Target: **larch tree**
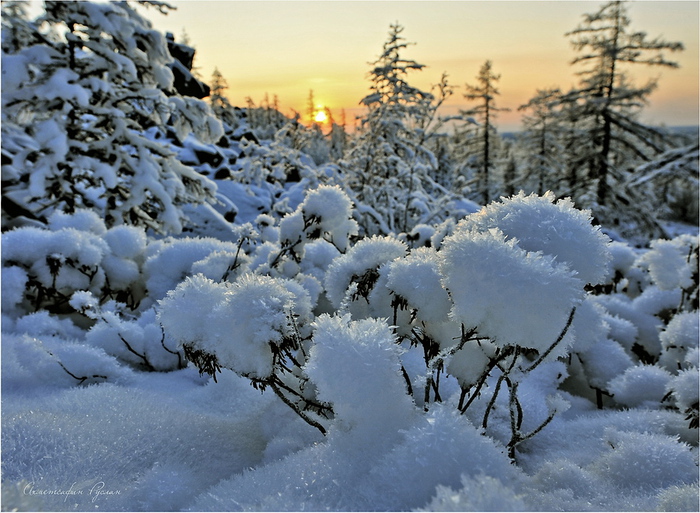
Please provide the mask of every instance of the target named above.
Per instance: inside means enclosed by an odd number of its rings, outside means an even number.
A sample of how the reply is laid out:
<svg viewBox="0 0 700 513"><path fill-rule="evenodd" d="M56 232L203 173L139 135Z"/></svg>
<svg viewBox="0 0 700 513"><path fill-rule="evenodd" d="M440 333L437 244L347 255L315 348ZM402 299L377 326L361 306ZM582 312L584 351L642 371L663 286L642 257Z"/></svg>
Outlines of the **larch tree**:
<svg viewBox="0 0 700 513"><path fill-rule="evenodd" d="M500 93L495 84L500 80L500 76L492 72L492 62L488 59L480 69L477 79L477 85L466 84L466 92L463 96L469 101L478 101L478 106L460 113L463 117L476 118L479 125L476 129L478 133L476 140L478 144L479 164L479 178L477 187L482 196L484 204L490 203L490 176L493 165L493 142L492 137L495 133L494 121L497 117L498 112L506 111L510 109L497 107L495 99Z"/></svg>
<svg viewBox="0 0 700 513"><path fill-rule="evenodd" d="M562 101L575 111L574 115L578 120L580 133L591 142L590 150L583 159L588 167L588 179L594 188L595 201L600 205L605 205L610 199L612 180L619 181L613 174L623 172L624 156L629 153L634 158L647 160L664 150L663 134L658 130L642 125L635 117L648 100L650 94L656 89L657 82L654 78L641 86L634 86L624 68L631 64L672 68L678 67L677 63L666 59L664 52L676 52L684 49L681 42L669 42L659 38L649 39L645 32L632 31L624 2L617 0L604 4L596 13L584 15L584 20L576 29L568 33L574 48L579 54L571 64L586 66L578 74L581 78L580 85L563 96Z"/></svg>
<svg viewBox="0 0 700 513"><path fill-rule="evenodd" d="M178 95L173 88L173 73L167 66L172 60L164 37L128 3L45 2L45 12L36 21L46 35L12 54L3 54L2 130L3 140L3 200L18 206L31 217L44 220L55 209L70 213L82 207L99 212L108 225L129 224L147 227L157 232L180 232L186 220L181 205L214 200L215 184L180 162L165 142L165 134L172 129L181 139L193 132L204 141L213 142L222 136L221 125L204 102ZM146 2L165 13L170 7L164 2Z"/></svg>

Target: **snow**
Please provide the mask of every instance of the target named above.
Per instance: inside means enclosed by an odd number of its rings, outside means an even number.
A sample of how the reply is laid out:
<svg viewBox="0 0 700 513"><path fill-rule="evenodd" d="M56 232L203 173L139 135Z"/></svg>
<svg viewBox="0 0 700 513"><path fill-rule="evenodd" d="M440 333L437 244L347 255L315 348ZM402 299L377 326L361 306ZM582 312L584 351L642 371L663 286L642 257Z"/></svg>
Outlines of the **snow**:
<svg viewBox="0 0 700 513"><path fill-rule="evenodd" d="M166 332L174 336L180 347L186 345L214 356L220 366L228 368L243 376L263 379L272 375L273 355L270 345L280 345L284 337L293 335L289 317L295 315L299 324L309 320L311 308L311 302L304 288L292 281L250 274L242 275L234 284L214 282L200 274L187 279L160 301L159 318ZM191 301L197 304L197 308L184 313Z"/></svg>
<svg viewBox="0 0 700 513"><path fill-rule="evenodd" d="M376 319L350 320L350 316L336 317L323 315L314 322L314 345L305 368L308 375L316 384L319 400L333 404L336 417L335 429L353 431L358 441L362 440L367 449L371 451L375 444L384 444L384 436L394 436L396 432L407 426L414 413L414 406L405 391L406 386L400 373L399 349L388 323Z"/></svg>
<svg viewBox="0 0 700 513"><path fill-rule="evenodd" d="M2 507L10 511L50 511L530 511L698 510L698 403L700 384L697 227L674 227L669 237L611 241L605 233L629 233L630 226L596 226L583 198L518 193L479 207L472 168L447 162L455 155L437 155L430 131L414 131L396 112L417 116L429 103L384 106L381 93L364 99L381 107L364 120L367 133L332 148L322 130L311 130L269 108L231 109L221 123L206 103L174 92L165 38L127 4L55 3L47 25L75 22L78 65L68 70L69 49L61 38L33 41L36 27L21 19L26 45L8 41L3 20L3 188L2 279ZM680 175L698 152L690 147L666 154L674 163L647 167L631 187L652 191L665 178L698 180ZM402 82L396 92L419 93Z"/></svg>
<svg viewBox="0 0 700 513"><path fill-rule="evenodd" d="M361 240L348 251L335 259L329 267L324 283L328 297L337 309L346 297L346 293L351 285L370 273L377 270L384 264L405 255L407 251L406 243L390 237L373 236Z"/></svg>
<svg viewBox="0 0 700 513"><path fill-rule="evenodd" d="M520 247L530 252L541 251L545 254L552 255L560 263L567 263L575 271L584 283L597 284L604 280L608 263L611 259L607 246L610 239L590 224L591 212L574 209L572 201L567 198L555 202L555 196L551 191L540 197L535 194L527 196L522 192L510 198L502 198L500 203L491 203L475 214L467 216L460 224L462 230L473 229L483 231L493 228L498 228L509 238L516 238Z"/></svg>
<svg viewBox="0 0 700 513"><path fill-rule="evenodd" d="M691 273L693 268L687 265L689 258L688 243L694 240L689 236L682 236L673 240L657 240L652 242L651 246L652 250L646 253L642 261L648 265L650 275L661 290L672 290L676 288L687 288L692 285Z"/></svg>
<svg viewBox="0 0 700 513"><path fill-rule="evenodd" d="M679 287L661 289L649 266L660 265L658 247L645 251L612 246L617 265L598 255L599 264L617 269L624 278L641 272L637 294L587 295L579 272L562 259L491 227L480 230L465 223L420 232L439 244L413 247L397 237L348 238L344 254L333 237L310 238L303 245L300 262L268 276L270 260L282 249L281 221L270 214L251 216L251 225L237 224L228 243L211 237L152 238L141 228L120 225L107 229L97 216L80 211L50 217L51 229L21 228L3 234L3 500L24 509L193 510L522 510L693 509L697 501L697 430L687 426L698 399L697 313L677 312L666 325L657 317L680 303ZM473 388L498 352L511 345L544 354L559 337L559 343L534 370L522 355L509 379L517 383L524 433L532 432L553 413L553 420L535 436L519 444L514 466L504 448L511 435L507 393L500 393L485 430L481 420L501 371L494 371L473 406L462 416L456 407L462 387ZM32 313L24 296L29 279L53 279L41 255L92 263L108 278L91 286L82 273L65 280L75 314L60 318L43 309ZM332 410L332 414L306 413L328 430L325 437L269 391L254 390L250 382L275 382L275 378ZM324 234L334 233L322 222L335 212L338 224L350 219L353 211L334 187L300 202L283 220L315 213ZM423 392L427 377L424 348L411 346L406 338L418 329L438 343L444 363L441 390L443 402L424 402ZM144 301L131 313L117 302L100 300L101 284L136 290L143 285ZM214 377L185 362L183 347L215 357ZM632 348L642 342L660 358L657 364L640 363ZM296 355L301 365L292 372L282 371L280 354ZM483 338L460 344L460 323ZM601 390L610 409L597 411L592 387ZM393 326L392 297L406 300ZM136 454L123 463L109 455ZM573 306L576 310L566 334L561 338ZM240 264L222 280L234 261ZM686 272L677 262L675 276Z"/></svg>
<svg viewBox="0 0 700 513"><path fill-rule="evenodd" d="M462 227L443 243L441 267L445 285L454 303L450 313L451 317L468 328L476 327L481 335L490 336L498 346L513 345L537 349L543 351L553 344L564 327L569 313L583 298L581 281L564 265L556 263L552 257L538 253L530 253L519 247L515 238L507 239L496 227L484 232L474 232Z"/></svg>
<svg viewBox="0 0 700 513"><path fill-rule="evenodd" d="M652 408L657 407L664 397L672 376L669 372L654 365L640 365L627 368L623 373L610 380L607 387L617 402L628 407L641 407Z"/></svg>

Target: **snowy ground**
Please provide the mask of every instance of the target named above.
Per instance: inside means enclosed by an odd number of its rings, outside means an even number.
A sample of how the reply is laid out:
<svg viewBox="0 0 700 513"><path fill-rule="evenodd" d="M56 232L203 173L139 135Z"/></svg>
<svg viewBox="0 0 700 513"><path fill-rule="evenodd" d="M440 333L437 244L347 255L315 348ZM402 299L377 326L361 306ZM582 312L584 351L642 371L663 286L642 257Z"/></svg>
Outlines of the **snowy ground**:
<svg viewBox="0 0 700 513"><path fill-rule="evenodd" d="M482 510L591 510L698 510L697 450L679 445L666 435L677 431L684 420L674 413L641 409L600 412L581 399L564 415L552 422L519 458L519 467L510 464L500 445L483 436L449 408L436 405L428 416L416 416L400 429L373 439L350 432L332 432L327 440L295 416L273 396L253 390L247 382L226 370L214 384L191 368L169 373L125 373L119 383L82 387L46 388L31 369L19 369L8 355L19 341L3 336L3 509L71 511L102 510L219 510L406 510L421 508L449 511Z"/></svg>

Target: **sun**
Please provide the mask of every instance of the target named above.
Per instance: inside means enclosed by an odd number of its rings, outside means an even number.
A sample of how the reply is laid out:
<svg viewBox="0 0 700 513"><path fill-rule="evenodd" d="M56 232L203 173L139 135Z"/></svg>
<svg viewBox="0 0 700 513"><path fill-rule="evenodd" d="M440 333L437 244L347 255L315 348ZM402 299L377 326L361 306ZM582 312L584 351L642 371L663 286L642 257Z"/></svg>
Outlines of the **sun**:
<svg viewBox="0 0 700 513"><path fill-rule="evenodd" d="M328 118L324 110L319 110L316 114L314 120L318 123L323 123L327 122Z"/></svg>

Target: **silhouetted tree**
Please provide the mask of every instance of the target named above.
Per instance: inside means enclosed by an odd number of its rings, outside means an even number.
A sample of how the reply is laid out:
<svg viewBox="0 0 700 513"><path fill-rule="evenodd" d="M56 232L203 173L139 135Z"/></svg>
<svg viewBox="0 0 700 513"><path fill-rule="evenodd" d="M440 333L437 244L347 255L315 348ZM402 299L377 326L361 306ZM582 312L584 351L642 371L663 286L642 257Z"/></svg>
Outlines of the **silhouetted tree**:
<svg viewBox="0 0 700 513"><path fill-rule="evenodd" d="M678 64L665 58L663 51L675 52L684 49L680 42L670 42L657 38L649 40L645 32L634 32L629 29L630 21L623 1L616 0L606 3L596 13L584 15L584 23L566 35L571 37L573 46L580 54L571 63L586 65L585 69L578 73L581 77L580 85L563 96L561 100L567 104L578 121L580 131L591 143L590 150L585 156L589 180L594 182L596 203L603 205L608 201L611 188L611 173L620 172L623 162L622 155L630 153L636 158L647 160L664 149L663 134L659 131L643 125L636 120L636 115L647 102L648 97L658 84L654 78L641 87L633 85L622 66L629 64L639 64L676 68Z"/></svg>
<svg viewBox="0 0 700 513"><path fill-rule="evenodd" d="M228 89L227 81L216 66L212 74L211 90L209 100L212 111L224 122L233 127L237 124L237 119L233 107L224 92Z"/></svg>
<svg viewBox="0 0 700 513"><path fill-rule="evenodd" d="M488 59L481 68L477 77L477 85L466 84L466 92L463 96L470 101L479 101L478 105L471 109L461 112L462 116L476 118L480 125L476 129L478 133L476 140L479 146L479 172L478 189L481 193L484 204L490 202L489 183L489 177L493 164L492 137L496 131L493 122L496 118L498 112L510 110L506 108L497 108L495 101L495 97L500 94L495 84L500 80L500 76L492 73L492 62Z"/></svg>

